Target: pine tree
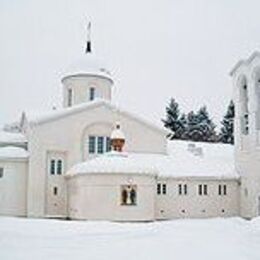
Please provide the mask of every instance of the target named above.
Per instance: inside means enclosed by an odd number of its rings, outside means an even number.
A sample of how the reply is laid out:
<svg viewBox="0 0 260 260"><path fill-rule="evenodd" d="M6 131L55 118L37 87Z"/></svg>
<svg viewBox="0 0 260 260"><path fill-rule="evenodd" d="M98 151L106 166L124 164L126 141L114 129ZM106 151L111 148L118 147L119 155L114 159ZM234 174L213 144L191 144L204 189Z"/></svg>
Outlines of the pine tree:
<svg viewBox="0 0 260 260"><path fill-rule="evenodd" d="M185 137L185 139L195 141L201 141L203 134L200 127L200 124L198 115L192 111L190 111L187 115L187 123L184 135Z"/></svg>
<svg viewBox="0 0 260 260"><path fill-rule="evenodd" d="M200 126L200 128L203 134L201 141L212 142L217 140L217 135L215 130L216 126L213 122L209 115L208 111L206 106L204 106L200 108L197 113L198 119Z"/></svg>
<svg viewBox="0 0 260 260"><path fill-rule="evenodd" d="M220 130L220 141L224 143L234 144L234 123L235 111L235 107L233 101L231 100L228 106L227 111L222 120L221 123L222 126Z"/></svg>
<svg viewBox="0 0 260 260"><path fill-rule="evenodd" d="M165 127L169 129L171 132L169 136L168 136L171 140L174 139L180 139L182 135L183 131L183 126L181 122L180 121L180 114L179 105L172 97L167 107L166 108L166 119L162 119L163 122Z"/></svg>
<svg viewBox="0 0 260 260"><path fill-rule="evenodd" d="M192 112L194 111L189 112L187 116L187 121L184 135L184 139L195 141L201 141L212 142L216 140L215 124L213 122L210 118L206 106L204 106L199 109L197 113Z"/></svg>

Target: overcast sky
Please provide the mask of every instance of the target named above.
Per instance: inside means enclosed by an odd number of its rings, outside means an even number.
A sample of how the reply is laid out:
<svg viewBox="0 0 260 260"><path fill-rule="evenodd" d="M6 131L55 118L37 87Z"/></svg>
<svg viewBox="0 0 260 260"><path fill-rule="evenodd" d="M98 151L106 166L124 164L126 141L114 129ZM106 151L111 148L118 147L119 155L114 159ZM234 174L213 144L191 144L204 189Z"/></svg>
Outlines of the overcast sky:
<svg viewBox="0 0 260 260"><path fill-rule="evenodd" d="M86 33L86 21L91 18L92 28L93 47L96 54L105 60L114 76L115 82L113 97L117 104L150 119L159 121L164 115L165 106L171 96L176 98L184 111L195 110L201 105L205 104L216 121L220 119L232 95L232 87L229 72L239 59L248 57L254 50L259 49L260 37L259 0L193 0L133 0L129 1L115 0L46 0L42 1L22 0L0 0L0 124L15 120L23 110L48 110L54 106L61 107L61 72L84 52Z"/></svg>

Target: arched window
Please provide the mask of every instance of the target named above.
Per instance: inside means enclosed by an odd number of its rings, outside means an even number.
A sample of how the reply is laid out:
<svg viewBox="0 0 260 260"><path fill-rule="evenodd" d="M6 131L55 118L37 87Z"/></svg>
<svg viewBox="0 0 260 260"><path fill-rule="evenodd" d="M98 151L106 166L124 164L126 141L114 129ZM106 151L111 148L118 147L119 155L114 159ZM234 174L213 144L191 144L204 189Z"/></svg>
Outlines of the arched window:
<svg viewBox="0 0 260 260"><path fill-rule="evenodd" d="M243 76L240 80L239 84L240 94L240 109L241 113L240 117L241 123L241 130L242 134L247 135L249 132L249 116L248 97L248 86L246 78Z"/></svg>
<svg viewBox="0 0 260 260"><path fill-rule="evenodd" d="M122 185L121 188L121 205L123 205L132 206L137 204L137 186L135 185Z"/></svg>
<svg viewBox="0 0 260 260"><path fill-rule="evenodd" d="M86 160L90 157L96 156L96 155L108 152L111 150L111 145L110 134L112 130L112 124L105 122L96 122L96 123L88 125L87 126L87 127L82 130L82 160Z"/></svg>

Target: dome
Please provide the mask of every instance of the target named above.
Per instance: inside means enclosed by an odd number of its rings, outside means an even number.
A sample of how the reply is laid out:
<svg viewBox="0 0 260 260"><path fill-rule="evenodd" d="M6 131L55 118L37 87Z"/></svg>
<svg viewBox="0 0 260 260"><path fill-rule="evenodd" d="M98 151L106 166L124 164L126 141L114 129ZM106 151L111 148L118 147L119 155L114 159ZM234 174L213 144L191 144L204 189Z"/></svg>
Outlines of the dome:
<svg viewBox="0 0 260 260"><path fill-rule="evenodd" d="M70 77L68 76L83 75L98 76L106 78L112 81L113 81L111 74L107 68L106 67L103 61L97 57L92 53L85 53L74 62L65 70L63 74L63 78Z"/></svg>

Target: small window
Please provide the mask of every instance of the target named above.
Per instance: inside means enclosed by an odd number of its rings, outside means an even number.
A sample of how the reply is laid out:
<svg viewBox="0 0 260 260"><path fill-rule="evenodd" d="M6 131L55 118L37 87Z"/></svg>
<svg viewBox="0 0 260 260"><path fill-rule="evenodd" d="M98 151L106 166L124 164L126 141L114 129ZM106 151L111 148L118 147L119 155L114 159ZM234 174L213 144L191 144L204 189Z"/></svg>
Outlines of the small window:
<svg viewBox="0 0 260 260"><path fill-rule="evenodd" d="M249 119L248 114L244 114L244 133L245 135L249 134Z"/></svg>
<svg viewBox="0 0 260 260"><path fill-rule="evenodd" d="M208 186L206 185L204 185L204 195L208 195Z"/></svg>
<svg viewBox="0 0 260 260"><path fill-rule="evenodd" d="M59 159L57 162L57 174L60 175L62 174L62 160Z"/></svg>
<svg viewBox="0 0 260 260"><path fill-rule="evenodd" d="M163 184L162 187L162 193L165 194L167 193L167 188L166 184Z"/></svg>
<svg viewBox="0 0 260 260"><path fill-rule="evenodd" d="M187 184L179 184L178 187L179 195L187 195Z"/></svg>
<svg viewBox="0 0 260 260"><path fill-rule="evenodd" d="M220 185L222 184L218 185L218 195L227 195L227 188L226 184L222 185Z"/></svg>
<svg viewBox="0 0 260 260"><path fill-rule="evenodd" d="M95 150L96 137L94 136L89 136L89 153L91 154L95 153L96 149Z"/></svg>
<svg viewBox="0 0 260 260"><path fill-rule="evenodd" d="M53 175L55 174L55 161L53 158L50 162L50 174Z"/></svg>
<svg viewBox="0 0 260 260"><path fill-rule="evenodd" d="M132 206L136 205L137 203L137 186L135 185L122 185L121 188L121 205Z"/></svg>
<svg viewBox="0 0 260 260"><path fill-rule="evenodd" d="M205 183L204 185L200 184L199 183L198 190L198 194L201 195L208 195L208 187Z"/></svg>
<svg viewBox="0 0 260 260"><path fill-rule="evenodd" d="M106 152L112 151L111 150L111 141L110 137L106 137Z"/></svg>
<svg viewBox="0 0 260 260"><path fill-rule="evenodd" d="M4 168L0 168L0 178L3 178L4 174Z"/></svg>
<svg viewBox="0 0 260 260"><path fill-rule="evenodd" d="M222 195L222 185L218 185L218 195Z"/></svg>
<svg viewBox="0 0 260 260"><path fill-rule="evenodd" d="M182 195L182 185L180 183L178 186L178 191L179 195Z"/></svg>
<svg viewBox="0 0 260 260"><path fill-rule="evenodd" d="M159 182L157 185L157 194L160 195L161 193L161 184Z"/></svg>
<svg viewBox="0 0 260 260"><path fill-rule="evenodd" d="M99 136L98 139L98 149L97 150L99 151L97 151L99 154L104 152L104 137L103 136Z"/></svg>
<svg viewBox="0 0 260 260"><path fill-rule="evenodd" d="M56 187L53 188L53 193L55 196L58 195L58 188Z"/></svg>
<svg viewBox="0 0 260 260"><path fill-rule="evenodd" d="M184 184L184 194L187 195L187 184Z"/></svg>
<svg viewBox="0 0 260 260"><path fill-rule="evenodd" d="M69 107L72 106L72 90L70 87L68 90L68 105Z"/></svg>
<svg viewBox="0 0 260 260"><path fill-rule="evenodd" d="M225 185L223 185L223 195L227 195L227 186Z"/></svg>
<svg viewBox="0 0 260 260"><path fill-rule="evenodd" d="M201 195L202 195L202 187L201 183L198 187L198 194Z"/></svg>
<svg viewBox="0 0 260 260"><path fill-rule="evenodd" d="M95 99L95 89L96 88L92 87L88 90L90 91L89 94L89 100L91 101Z"/></svg>

